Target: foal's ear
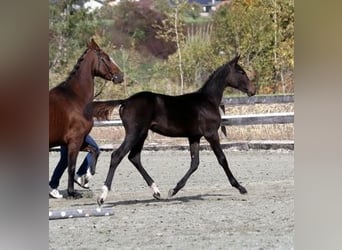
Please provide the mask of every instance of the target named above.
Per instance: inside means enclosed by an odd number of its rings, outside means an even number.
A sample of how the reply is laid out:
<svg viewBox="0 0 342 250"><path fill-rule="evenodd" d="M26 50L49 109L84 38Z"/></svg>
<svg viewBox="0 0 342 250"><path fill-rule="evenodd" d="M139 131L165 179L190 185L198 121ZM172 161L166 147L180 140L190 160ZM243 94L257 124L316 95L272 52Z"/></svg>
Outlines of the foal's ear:
<svg viewBox="0 0 342 250"><path fill-rule="evenodd" d="M93 38L91 38L90 42L88 42L87 46L89 49L100 50L100 48L97 44Z"/></svg>
<svg viewBox="0 0 342 250"><path fill-rule="evenodd" d="M240 55L238 55L230 61L229 64L235 66L237 63L240 57Z"/></svg>

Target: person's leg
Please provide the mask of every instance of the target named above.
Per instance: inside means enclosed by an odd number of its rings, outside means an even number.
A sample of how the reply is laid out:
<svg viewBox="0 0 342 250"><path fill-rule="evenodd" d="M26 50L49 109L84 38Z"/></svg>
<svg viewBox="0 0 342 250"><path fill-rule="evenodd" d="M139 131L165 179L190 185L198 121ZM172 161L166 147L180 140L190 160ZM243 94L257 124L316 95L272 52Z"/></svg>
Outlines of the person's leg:
<svg viewBox="0 0 342 250"><path fill-rule="evenodd" d="M89 163L87 171L87 176L91 176L95 175L96 171L96 166L98 158L100 154L100 149L99 147L94 140L90 137L89 144L91 146L92 150L92 154L89 159Z"/></svg>
<svg viewBox="0 0 342 250"><path fill-rule="evenodd" d="M64 172L67 167L68 163L68 154L67 147L65 146L61 146L60 151L60 159L53 173L49 182L50 189L50 195L55 198L62 198L62 197L61 193L60 195L57 189L59 185L60 179Z"/></svg>
<svg viewBox="0 0 342 250"><path fill-rule="evenodd" d="M88 168L93 176L95 173L96 165L98 157L100 153L99 147L98 146L94 140L90 135L87 135L85 139L85 143L90 149L90 150L83 161L78 170L77 173L78 176L86 175Z"/></svg>
<svg viewBox="0 0 342 250"><path fill-rule="evenodd" d="M86 174L89 164L89 161L90 163L92 157L92 153L90 152L88 152L82 163L79 168L77 172L76 171L77 176L81 176L85 174Z"/></svg>
<svg viewBox="0 0 342 250"><path fill-rule="evenodd" d="M75 177L75 182L80 186L87 189L89 188L89 184L88 183L90 179L95 173L96 165L98 157L100 153L99 147L90 135L87 135L84 143L89 149L89 151L78 170Z"/></svg>
<svg viewBox="0 0 342 250"><path fill-rule="evenodd" d="M61 146L60 153L60 159L52 175L49 183L50 187L55 189L56 188L60 185L59 184L60 179L64 172L67 167L68 163L68 159L67 154L68 156L67 147L65 146Z"/></svg>

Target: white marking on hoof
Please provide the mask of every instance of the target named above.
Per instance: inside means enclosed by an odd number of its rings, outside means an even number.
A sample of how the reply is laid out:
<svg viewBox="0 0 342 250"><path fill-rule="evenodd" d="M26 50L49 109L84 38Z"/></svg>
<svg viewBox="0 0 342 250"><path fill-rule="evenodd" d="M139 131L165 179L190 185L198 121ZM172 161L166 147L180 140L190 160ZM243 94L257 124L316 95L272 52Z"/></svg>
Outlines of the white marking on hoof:
<svg viewBox="0 0 342 250"><path fill-rule="evenodd" d="M101 198L105 198L104 199L107 197L108 191L108 187L104 185L102 188L102 193Z"/></svg>
<svg viewBox="0 0 342 250"><path fill-rule="evenodd" d="M158 194L160 194L160 192L156 184L155 183L151 183L153 184L149 187L152 189L153 193Z"/></svg>
<svg viewBox="0 0 342 250"><path fill-rule="evenodd" d="M102 193L99 198L100 200L104 202L107 196L108 192L108 187L104 185L102 188Z"/></svg>

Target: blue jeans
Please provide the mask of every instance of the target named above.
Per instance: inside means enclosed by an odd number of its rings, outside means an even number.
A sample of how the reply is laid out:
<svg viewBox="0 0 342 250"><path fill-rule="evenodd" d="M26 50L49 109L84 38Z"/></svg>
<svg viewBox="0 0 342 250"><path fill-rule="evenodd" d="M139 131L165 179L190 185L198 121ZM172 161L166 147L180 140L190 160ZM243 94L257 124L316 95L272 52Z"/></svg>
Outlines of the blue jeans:
<svg viewBox="0 0 342 250"><path fill-rule="evenodd" d="M98 157L100 153L99 147L90 135L87 135L85 138L84 145L88 146L90 149L83 162L76 173L76 174L80 176L85 175L89 167L92 175L96 174L95 173L96 165ZM61 146L60 151L60 159L54 171L50 180L49 184L51 188L56 189L59 185L59 183L60 179L68 165L68 151L66 146Z"/></svg>

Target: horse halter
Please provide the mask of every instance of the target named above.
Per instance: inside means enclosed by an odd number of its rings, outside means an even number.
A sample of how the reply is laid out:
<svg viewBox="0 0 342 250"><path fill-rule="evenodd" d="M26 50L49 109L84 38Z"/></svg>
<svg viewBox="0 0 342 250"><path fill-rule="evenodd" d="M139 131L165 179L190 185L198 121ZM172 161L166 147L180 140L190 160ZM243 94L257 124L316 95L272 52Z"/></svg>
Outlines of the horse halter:
<svg viewBox="0 0 342 250"><path fill-rule="evenodd" d="M99 51L95 50L97 51L95 51L97 56L98 56L98 65L97 70L99 70L101 62L101 60L106 67L109 73L112 75L111 80L113 80L117 77L114 72L113 74L111 71L111 69L105 61L105 59L101 56Z"/></svg>

